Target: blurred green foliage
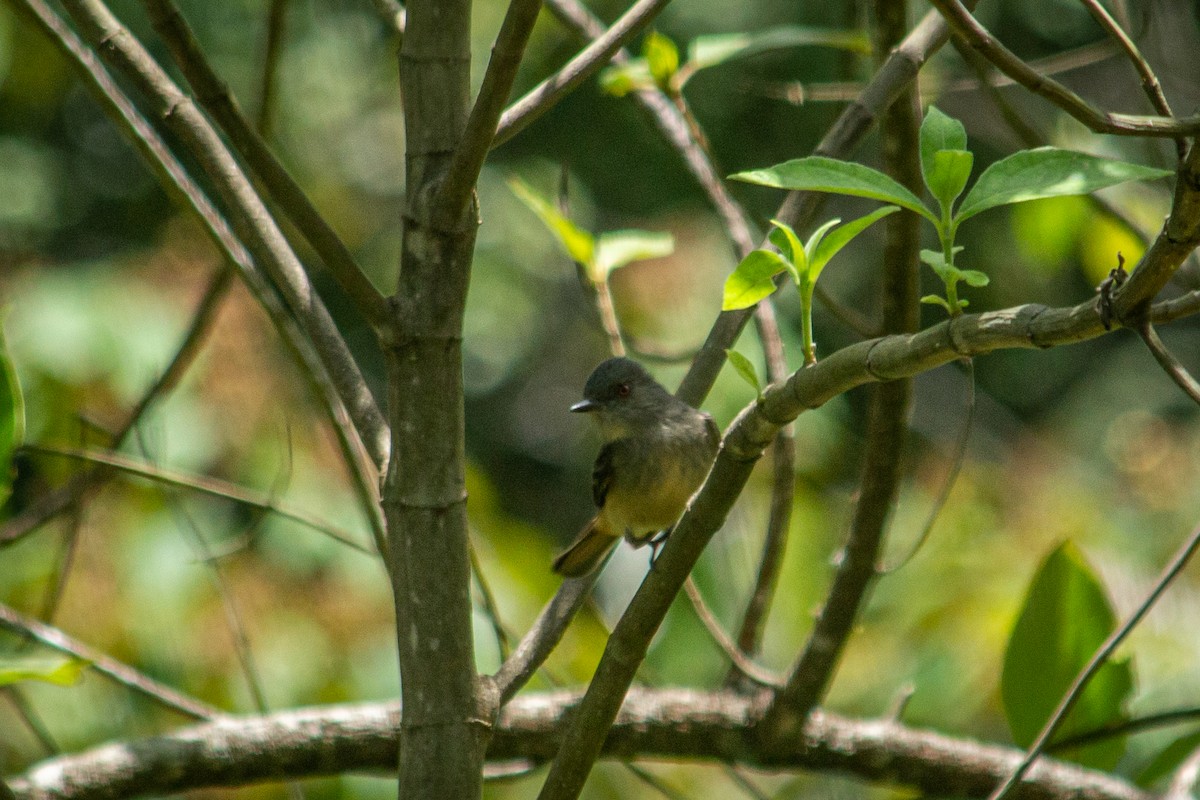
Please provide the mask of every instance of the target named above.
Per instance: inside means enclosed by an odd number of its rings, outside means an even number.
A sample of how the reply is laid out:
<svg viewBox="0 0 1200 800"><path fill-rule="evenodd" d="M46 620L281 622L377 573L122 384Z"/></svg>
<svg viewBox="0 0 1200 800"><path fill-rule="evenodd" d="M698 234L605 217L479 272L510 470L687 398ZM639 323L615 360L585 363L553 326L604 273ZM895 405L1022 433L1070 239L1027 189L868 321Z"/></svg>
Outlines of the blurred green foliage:
<svg viewBox="0 0 1200 800"><path fill-rule="evenodd" d="M1200 426L1195 412L1130 336L1115 335L1053 352L1002 352L977 361L980 400L967 463L928 544L905 568L878 580L828 699L829 707L856 715L885 715L907 691L906 722L1008 742L998 683L1006 644L1039 563L1066 540L1087 556L1120 619L1131 609L1200 510ZM482 217L464 339L472 537L507 633L519 637L556 587L549 557L591 514L588 473L599 440L568 409L606 346L590 296L550 235L507 188L512 175L549 197L563 163L570 173L571 218L584 230L642 229L673 234L674 252L611 274L617 317L660 381L674 386L720 308L723 283L737 259L700 190L629 99L605 95L593 80L497 153L478 185ZM89 496L85 508L2 551L0 601L34 614L53 606L53 622L80 639L214 705L249 713L255 705L229 619L236 609L269 707L397 696L390 593L380 563L298 525L142 480L118 479ZM0 275L6 339L28 403L28 441L101 447L172 356L219 258L175 198L165 194L42 36L0 7ZM275 148L382 289L393 285L398 267L404 164L394 42L367 2L291 2L272 117ZM224 304L216 331L182 384L150 411L125 449L139 459L242 483L369 539L332 438L262 315L239 287ZM972 292L972 310L1085 301L1121 251L1131 263L1141 250L1136 238L1089 200L1061 197L983 216L958 237L992 285ZM863 391L851 392L798 420L793 527L760 661L782 672L803 645L852 511L862 443ZM864 81L872 59L839 48L776 49L698 72L684 92L726 173L807 156L840 106L777 100L781 84ZM907 553L946 473L967 387L955 366L918 377L908 469L887 550ZM55 745L66 750L166 729L185 721L88 672L78 686L21 688ZM1137 663L1133 716L1194 702L1200 646L1193 632L1199 574L1193 568L1127 644ZM695 574L702 592L727 630L736 628L757 568L771 481L765 458ZM808 26L850 31L862 21L855 4L676 2L655 24L683 50L699 36ZM256 109L265 16L261 2L187 2L181 7L245 108ZM599 584L594 606L576 622L531 689L585 682L613 623L647 567L644 554L621 549ZM1098 41L1101 33L1075 2L1010 0L989 5L983 20L1028 58ZM647 683L719 686L729 668L685 601L676 603L641 674ZM931 63L925 98L965 122L975 150L974 175L1020 146L982 92L952 88L969 71L949 49ZM1158 166L1171 165L1167 145L1098 139L1013 90L1004 91L1054 144ZM848 247L824 288L870 317L880 236L873 228ZM11 517L80 469L67 459L25 455L5 512ZM751 781L780 797L893 796L836 777L750 774ZM7 775L47 755L45 745L0 697L0 768ZM682 797L730 797L740 791L720 766L648 766ZM559 66L579 45L548 16L537 24L519 90ZM1086 64L1063 78L1085 89L1102 85L1101 103L1136 103L1138 87L1123 63L1112 57ZM1144 233L1154 230L1168 204L1163 186L1124 186L1103 195ZM306 783L309 799L391 797L391 779L350 776ZM657 793L619 764L599 766L587 798L657 797ZM724 427L755 395L733 368L724 371L705 406ZM1157 18L1158 57L1195 58L1194 31L1168 20L1195 16L1179 4ZM330 280L318 279L329 303L378 384L378 353ZM1134 775L1188 727L1132 736L1119 770ZM506 4L480 0L474 28L476 82ZM785 292L777 298L790 368L803 365L798 302ZM730 186L764 230L781 193L760 187ZM857 339L817 304L814 334L823 355ZM494 669L502 654L479 593L476 640L481 669ZM532 797L538 774L488 785L489 798ZM855 218L874 208L870 201L831 197L825 217ZM113 7L166 60L133 0ZM763 375L762 348L748 332L736 348ZM1196 336L1195 321L1163 331L1169 346ZM1184 109L1197 104L1198 86L1169 82ZM239 797L282 796L274 786L239 790ZM0 633L0 654L23 649L18 637ZM879 165L874 138L855 157ZM607 0L594 7L607 20L623 7Z"/></svg>

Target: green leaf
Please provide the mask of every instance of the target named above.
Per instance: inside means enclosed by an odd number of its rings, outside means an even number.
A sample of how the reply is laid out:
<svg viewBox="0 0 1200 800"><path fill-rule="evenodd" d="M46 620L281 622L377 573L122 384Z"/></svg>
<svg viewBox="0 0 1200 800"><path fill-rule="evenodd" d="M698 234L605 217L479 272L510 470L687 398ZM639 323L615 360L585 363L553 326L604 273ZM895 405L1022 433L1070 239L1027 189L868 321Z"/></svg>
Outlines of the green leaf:
<svg viewBox="0 0 1200 800"><path fill-rule="evenodd" d="M817 156L811 156L793 160L767 168L736 173L730 178L750 183L792 190L818 191L870 198L912 210L937 224L938 220L911 191L881 172L860 164Z"/></svg>
<svg viewBox="0 0 1200 800"><path fill-rule="evenodd" d="M92 664L87 660L68 657L49 658L41 657L25 657L23 658L0 658L0 686L31 680L46 682L61 686L74 685L79 679L83 670Z"/></svg>
<svg viewBox="0 0 1200 800"><path fill-rule="evenodd" d="M1175 772L1185 759L1200 746L1200 730L1179 738L1168 745L1148 764L1136 774L1135 781L1140 787L1149 787L1161 779Z"/></svg>
<svg viewBox="0 0 1200 800"><path fill-rule="evenodd" d="M827 233L841 222L840 218L835 218L825 222L811 233L803 248L805 253L806 269L811 269L811 262L812 258L819 248Z"/></svg>
<svg viewBox="0 0 1200 800"><path fill-rule="evenodd" d="M1131 180L1146 180L1172 175L1170 171L1090 155L1073 151L1045 147L1032 150L1021 151L991 165L978 179L961 204L955 219L959 222L990 208L1042 198L1068 195L1085 194Z"/></svg>
<svg viewBox="0 0 1200 800"><path fill-rule="evenodd" d="M978 270L960 270L959 277L970 286L978 288L988 286L991 280L988 275Z"/></svg>
<svg viewBox="0 0 1200 800"><path fill-rule="evenodd" d="M965 150L941 150L933 154L930 168L925 174L925 180L931 192L938 201L944 212L948 212L965 187L973 164L973 154Z"/></svg>
<svg viewBox="0 0 1200 800"><path fill-rule="evenodd" d="M14 476L13 458L16 451L23 443L25 428L25 416L23 394L1 330L0 331L0 504L4 503L10 495Z"/></svg>
<svg viewBox="0 0 1200 800"><path fill-rule="evenodd" d="M746 356L732 349L726 349L727 357L730 363L741 377L754 389L759 399L762 397L762 385L754 365Z"/></svg>
<svg viewBox="0 0 1200 800"><path fill-rule="evenodd" d="M688 47L688 65L695 71L719 65L735 59L744 58L779 49L803 46L823 46L867 54L871 51L869 39L858 32L794 26L782 26L751 33L739 33L702 36L695 38Z"/></svg>
<svg viewBox="0 0 1200 800"><path fill-rule="evenodd" d="M602 233L595 239L594 260L594 280L605 280L612 271L634 261L653 259L668 256L674 251L674 238L670 233L635 230L620 230Z"/></svg>
<svg viewBox="0 0 1200 800"><path fill-rule="evenodd" d="M759 249L752 252L744 258L726 280L724 288L723 310L735 310L749 307L771 294L776 288L773 280L774 276L787 269L787 265L779 255L773 252Z"/></svg>
<svg viewBox="0 0 1200 800"><path fill-rule="evenodd" d="M943 252L926 249L919 250L919 258L921 262L930 266L943 281L950 279L952 274L949 270L954 270L954 273L961 275L957 269L947 263ZM952 256L963 250L963 246L956 246L952 248Z"/></svg>
<svg viewBox="0 0 1200 800"><path fill-rule="evenodd" d="M921 125L919 136L920 158L921 167L926 183L933 195L938 196L930 179L931 172L934 168L934 157L940 151L965 151L967 147L967 136L964 126L957 120L948 116L933 106L929 106Z"/></svg>
<svg viewBox="0 0 1200 800"><path fill-rule="evenodd" d="M532 188L518 178L513 178L508 181L511 191L537 216L556 238L569 258L591 270L594 260L595 243L592 234L578 227L566 217L550 202L536 193Z"/></svg>
<svg viewBox="0 0 1200 800"><path fill-rule="evenodd" d="M920 302L924 304L938 305L945 309L947 313L951 313L951 307L948 301L944 298L938 295L931 295L933 294L921 297Z"/></svg>
<svg viewBox="0 0 1200 800"><path fill-rule="evenodd" d="M888 205L860 218L847 223L831 231L819 242L810 258L811 279L815 282L824 268L833 257L851 241L868 227L880 219L900 210L898 206Z"/></svg>
<svg viewBox="0 0 1200 800"><path fill-rule="evenodd" d="M1115 615L1097 576L1074 545L1066 541L1045 559L1031 585L1009 640L1001 680L1001 692L1005 712L1015 743L1024 748L1033 741L1074 680L1116 625ZM1124 704L1133 691L1133 674L1128 661L1109 661L1097 672L1059 730L1060 738L1125 720ZM1069 751L1062 754L1084 765L1106 770L1114 767L1126 745L1122 737Z"/></svg>
<svg viewBox="0 0 1200 800"><path fill-rule="evenodd" d="M672 79L678 71L679 65L679 51L674 42L668 37L655 31L651 31L645 38L643 45L642 54L646 61L651 76L657 86L664 89L670 88Z"/></svg>
<svg viewBox="0 0 1200 800"><path fill-rule="evenodd" d="M633 91L644 88L650 88L655 85L647 62L641 58L637 58L618 65L611 65L602 70L599 76L599 84L602 91L615 97L623 97Z"/></svg>
<svg viewBox="0 0 1200 800"><path fill-rule="evenodd" d="M771 235L778 234L782 239L782 243L771 239L779 248L784 257L785 265L794 282L799 285L801 281L801 274L807 272L809 263L807 251L800 241L794 230L788 225L780 221L772 219L771 223L776 229Z"/></svg>

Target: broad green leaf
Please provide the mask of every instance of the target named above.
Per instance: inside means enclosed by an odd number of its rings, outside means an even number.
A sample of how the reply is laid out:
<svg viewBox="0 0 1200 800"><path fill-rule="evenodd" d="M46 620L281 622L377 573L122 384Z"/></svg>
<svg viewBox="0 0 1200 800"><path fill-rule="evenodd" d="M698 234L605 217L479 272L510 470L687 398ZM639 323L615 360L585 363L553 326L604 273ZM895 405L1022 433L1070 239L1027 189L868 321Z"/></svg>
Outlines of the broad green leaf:
<svg viewBox="0 0 1200 800"><path fill-rule="evenodd" d="M941 150L933 154L930 167L924 176L928 187L945 212L950 210L954 202L962 192L970 175L973 162L973 154L965 150Z"/></svg>
<svg viewBox="0 0 1200 800"><path fill-rule="evenodd" d="M1174 773L1184 760L1200 746L1200 731L1196 731L1177 739L1168 745L1148 764L1136 774L1135 781L1139 786L1149 787L1166 776Z"/></svg>
<svg viewBox="0 0 1200 800"><path fill-rule="evenodd" d="M724 288L723 310L735 310L749 307L771 294L776 287L772 278L787 269L787 265L779 255L773 252L759 249L752 252L744 258L726 280Z"/></svg>
<svg viewBox="0 0 1200 800"><path fill-rule="evenodd" d="M1115 617L1100 581L1074 544L1064 542L1045 559L1031 585L1008 643L1001 680L1001 692L1005 712L1015 743L1024 748L1032 742L1074 680L1116 625ZM1128 661L1110 661L1096 673L1060 729L1060 737L1098 728L1127 718L1123 707L1133 690L1133 674ZM1125 749L1123 737L1061 753L1066 757L1097 769L1112 769Z"/></svg>
<svg viewBox="0 0 1200 800"><path fill-rule="evenodd" d="M664 89L669 87L672 79L678 71L679 65L679 52L677 46L670 38L655 31L651 31L644 39L642 54L646 61L651 76L657 86Z"/></svg>
<svg viewBox="0 0 1200 800"><path fill-rule="evenodd" d="M880 219L900 210L898 206L889 205L881 208L870 214L847 223L829 232L820 242L811 257L810 263L811 279L815 282L823 269L836 254L865 229Z"/></svg>
<svg viewBox="0 0 1200 800"><path fill-rule="evenodd" d="M934 168L934 158L936 153L943 150L962 151L967 150L967 137L964 126L957 120L948 116L933 106L929 106L922 122L919 135L920 159L921 168L927 185L932 193L937 196L931 180L931 174Z"/></svg>
<svg viewBox="0 0 1200 800"><path fill-rule="evenodd" d="M595 243L591 234L581 229L559 212L553 204L539 195L530 187L518 178L511 178L509 182L510 189L543 223L557 239L569 258L590 268L594 260Z"/></svg>
<svg viewBox="0 0 1200 800"><path fill-rule="evenodd" d="M593 280L600 281L607 279L608 274L612 271L634 261L645 260L669 256L674 251L674 239L670 233L635 230L620 230L602 233L595 240Z"/></svg>
<svg viewBox="0 0 1200 800"><path fill-rule="evenodd" d="M1073 151L1045 147L1032 150L1021 151L993 164L981 175L962 202L954 219L959 222L990 208L1042 198L1067 195L1084 194L1132 180L1147 180L1171 175L1171 171L1113 160Z"/></svg>
<svg viewBox="0 0 1200 800"><path fill-rule="evenodd" d="M767 168L736 173L730 178L750 183L792 190L818 191L870 198L912 210L937 224L938 220L911 191L883 173L860 164L817 156L811 156L786 162Z"/></svg>
<svg viewBox="0 0 1200 800"><path fill-rule="evenodd" d="M643 88L650 88L654 86L654 81L651 75L649 67L645 59L637 58L622 64L609 66L602 70L598 79L601 90L608 94L618 97L623 97L633 91Z"/></svg>
<svg viewBox="0 0 1200 800"><path fill-rule="evenodd" d="M13 458L18 447L24 442L25 418L23 394L1 330L0 331L0 504L4 503L10 495L14 473Z"/></svg>
<svg viewBox="0 0 1200 800"><path fill-rule="evenodd" d="M78 681L82 672L91 662L83 659L64 657L33 657L13 658L0 658L0 686L31 680L46 682L61 686L70 686Z"/></svg>
<svg viewBox="0 0 1200 800"><path fill-rule="evenodd" d="M726 352L728 360L735 370L755 391L757 396L761 399L762 393L762 385L754 365L746 356L732 349L727 349Z"/></svg>
<svg viewBox="0 0 1200 800"><path fill-rule="evenodd" d="M858 32L793 26L782 26L752 33L739 33L702 36L695 38L688 47L688 64L694 71L718 65L734 59L743 58L779 49L803 46L823 46L863 53L870 53L869 39Z"/></svg>

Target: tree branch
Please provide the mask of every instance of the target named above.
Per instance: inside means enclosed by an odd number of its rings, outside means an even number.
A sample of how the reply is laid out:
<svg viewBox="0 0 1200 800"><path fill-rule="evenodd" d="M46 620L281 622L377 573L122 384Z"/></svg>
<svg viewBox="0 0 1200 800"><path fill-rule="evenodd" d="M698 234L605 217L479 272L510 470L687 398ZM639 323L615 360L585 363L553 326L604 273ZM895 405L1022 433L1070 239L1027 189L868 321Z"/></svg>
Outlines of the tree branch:
<svg viewBox="0 0 1200 800"><path fill-rule="evenodd" d="M931 0L931 4L941 13L958 34L962 36L978 51L1007 75L1031 91L1044 97L1079 121L1094 132L1135 136L1170 137L1200 133L1200 115L1178 118L1162 116L1142 116L1100 111L1060 83L1039 73L1002 45L986 30L958 0Z"/></svg>
<svg viewBox="0 0 1200 800"><path fill-rule="evenodd" d="M107 744L82 753L43 761L9 784L17 800L90 800L122 798L370 770L392 771L400 716L397 703L313 707L254 717L237 717L149 738ZM753 724L760 709L757 699L729 692L637 689L630 693L603 751L613 758L644 757L736 763L774 769L799 769L845 773L868 781L898 785L937 795L981 796L1018 757L1019 751L909 727L887 720L856 720L822 712L814 713L803 733L787 750L765 759L752 738ZM562 722L578 700L577 693L557 692L524 696L510 704L500 718L487 757L494 762L540 763L553 754ZM1045 759L1032 770L1022 788L1023 800L1149 800L1149 795L1124 781L1070 764Z"/></svg>

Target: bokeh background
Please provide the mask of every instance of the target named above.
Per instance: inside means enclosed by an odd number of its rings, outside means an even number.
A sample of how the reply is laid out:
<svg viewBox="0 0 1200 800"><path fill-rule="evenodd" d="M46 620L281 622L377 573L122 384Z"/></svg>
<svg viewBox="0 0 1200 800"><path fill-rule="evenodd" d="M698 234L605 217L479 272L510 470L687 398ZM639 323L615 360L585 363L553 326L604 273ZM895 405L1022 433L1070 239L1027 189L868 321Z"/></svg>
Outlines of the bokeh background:
<svg viewBox="0 0 1200 800"><path fill-rule="evenodd" d="M1120 617L1135 606L1168 556L1200 517L1200 419L1131 333L1065 348L997 353L976 362L977 404L966 463L930 539L907 565L877 582L828 699L828 707L857 716L885 715L910 693L903 720L951 733L1009 742L997 689L1006 640L1038 563L1063 540L1075 541L1104 582ZM519 637L557 586L548 561L590 515L590 468L599 440L580 417L566 413L592 367L608 354L593 300L549 234L507 186L514 175L550 197L567 171L572 218L592 232L631 228L673 233L675 254L620 269L611 280L619 319L657 377L673 389L716 314L735 253L703 194L632 100L604 95L593 80L495 154L478 185L482 217L465 330L470 516L480 563L508 635ZM256 680L269 708L397 696L390 593L379 562L287 520L152 482L119 478L88 497L84 507L0 552L0 601L44 617L84 641L220 708L252 713ZM171 358L220 259L177 197L167 195L47 40L0 5L0 280L5 335L26 392L31 443L101 446ZM270 140L380 288L389 291L397 274L404 185L403 134L394 38L366 0L294 0L288 6ZM369 540L330 432L263 315L239 285L222 306L219 326L181 386L148 414L127 452L151 464L235 481ZM724 174L807 154L842 107L838 101L787 101L789 86L852 93L871 73L872 57L829 48L791 48L704 71L685 90ZM1065 198L987 213L961 230L965 265L991 275L989 288L968 290L972 310L1085 301L1122 253L1132 264L1143 246L1087 199ZM864 391L855 390L798 420L794 512L784 569L760 661L783 672L803 644L853 507L862 447ZM0 773L11 774L52 753L171 728L184 721L91 673L73 688L32 684L0 697ZM1077 2L1007 0L983 4L981 19L1024 58L1073 58L1058 77L1105 109L1147 113L1135 76ZM910 551L947 473L970 391L963 370L955 364L918 377L908 467L887 549L889 562ZM1200 689L1199 572L1193 567L1121 650L1135 660L1134 714L1194 706ZM702 592L727 629L736 629L757 569L771 483L766 458L696 571ZM865 4L678 0L656 26L683 46L698 35L790 25L861 29ZM246 109L257 110L266 16L262 2L187 2L180 6ZM1122 6L1177 111L1188 114L1200 102L1196 5L1159 0ZM644 552L620 551L600 582L595 600L527 691L587 681L614 622L647 566ZM923 99L965 122L979 170L1022 145L957 53L947 47L922 73ZM729 667L684 600L670 613L641 673L645 683L715 687ZM1162 167L1174 162L1166 144L1094 136L1041 101L1009 86L999 92L1047 142ZM879 232L871 231L836 260L822 283L844 303L872 316ZM744 792L721 766L646 764L645 768L679 797L732 797ZM745 773L771 797L892 796L839 777ZM526 88L562 64L580 43L547 14L536 28L520 85ZM1103 198L1151 236L1170 204L1166 181L1108 189ZM9 516L81 468L68 459L29 454L22 462ZM380 356L346 300L317 266L318 285L379 390ZM305 782L307 798L389 798L395 783L384 776L347 776ZM663 796L622 764L603 763L592 776L587 798ZM728 368L704 405L724 427L754 393ZM1132 776L1189 727L1173 727L1131 738L1121 769ZM474 27L477 80L506 4L480 0ZM503 652L480 596L475 640L481 670L494 670ZM789 364L800 367L798 302L785 290L777 298ZM827 355L857 337L817 306L818 353ZM735 184L733 192L764 226L781 193ZM138 3L122 0L112 7L166 63ZM487 785L489 798L531 797L541 781L540 773ZM1183 320L1162 334L1193 367L1197 323ZM871 202L831 199L824 216L858 217ZM761 349L749 330L737 347L761 367ZM1189 264L1169 292L1196 288L1197 272ZM237 790L239 796L280 796L279 785ZM854 157L877 165L874 135ZM592 6L607 21L623 9L607 0ZM0 650L22 651L18 637L1 634ZM230 616L240 619L248 648L231 631ZM34 710L35 728L20 718L18 704Z"/></svg>

